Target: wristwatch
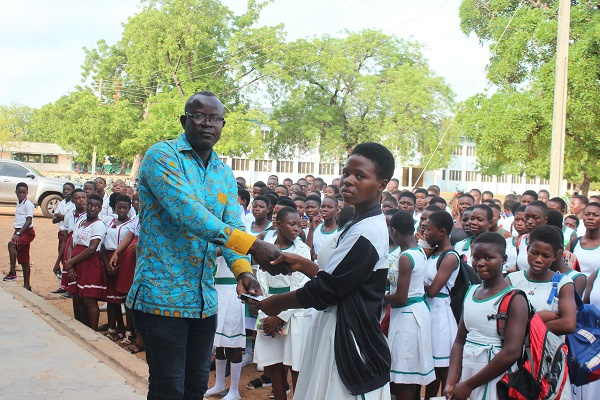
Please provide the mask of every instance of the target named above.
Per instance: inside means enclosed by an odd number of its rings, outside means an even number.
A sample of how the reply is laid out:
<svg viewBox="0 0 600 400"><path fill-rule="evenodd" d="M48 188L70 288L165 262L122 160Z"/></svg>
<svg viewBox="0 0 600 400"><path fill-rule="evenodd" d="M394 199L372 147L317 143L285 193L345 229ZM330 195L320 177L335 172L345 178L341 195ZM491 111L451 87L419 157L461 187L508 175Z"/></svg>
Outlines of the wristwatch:
<svg viewBox="0 0 600 400"><path fill-rule="evenodd" d="M18 232L15 234L19 236L22 234L19 232Z"/></svg>

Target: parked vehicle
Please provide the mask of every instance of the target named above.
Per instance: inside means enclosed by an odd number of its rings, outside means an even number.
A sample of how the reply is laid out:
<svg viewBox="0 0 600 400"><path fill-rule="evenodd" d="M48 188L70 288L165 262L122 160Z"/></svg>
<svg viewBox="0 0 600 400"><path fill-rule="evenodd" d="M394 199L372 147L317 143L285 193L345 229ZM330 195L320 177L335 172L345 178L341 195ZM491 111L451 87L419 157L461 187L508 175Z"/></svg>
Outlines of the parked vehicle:
<svg viewBox="0 0 600 400"><path fill-rule="evenodd" d="M18 161L10 160L0 160L0 205L7 206L14 206L16 202L15 188L18 182L25 182L29 188L29 193L28 197L31 202L40 207L44 216L48 218L52 217L59 203L63 199L62 192L63 184L68 181L64 180L46 177L27 164Z"/></svg>

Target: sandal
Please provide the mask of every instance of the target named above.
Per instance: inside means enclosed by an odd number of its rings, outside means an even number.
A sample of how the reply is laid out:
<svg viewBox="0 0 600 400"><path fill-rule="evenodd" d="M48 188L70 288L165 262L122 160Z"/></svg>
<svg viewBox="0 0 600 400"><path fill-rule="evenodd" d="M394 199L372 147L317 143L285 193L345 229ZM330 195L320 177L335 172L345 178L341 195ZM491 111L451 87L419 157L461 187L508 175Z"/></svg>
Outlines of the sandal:
<svg viewBox="0 0 600 400"><path fill-rule="evenodd" d="M266 377L265 375L262 375L258 378L254 379L247 384L246 388L251 390L258 389L264 387L268 387L272 386L272 384L271 379Z"/></svg>
<svg viewBox="0 0 600 400"><path fill-rule="evenodd" d="M113 341L118 341L122 339L123 339L123 334L115 329L108 329L107 333L104 335Z"/></svg>
<svg viewBox="0 0 600 400"><path fill-rule="evenodd" d="M144 351L144 346L138 346L138 345L134 343L130 345L125 348L132 354L136 354Z"/></svg>
<svg viewBox="0 0 600 400"><path fill-rule="evenodd" d="M133 343L134 334L130 331L126 331L124 336L121 342L122 345L129 345Z"/></svg>

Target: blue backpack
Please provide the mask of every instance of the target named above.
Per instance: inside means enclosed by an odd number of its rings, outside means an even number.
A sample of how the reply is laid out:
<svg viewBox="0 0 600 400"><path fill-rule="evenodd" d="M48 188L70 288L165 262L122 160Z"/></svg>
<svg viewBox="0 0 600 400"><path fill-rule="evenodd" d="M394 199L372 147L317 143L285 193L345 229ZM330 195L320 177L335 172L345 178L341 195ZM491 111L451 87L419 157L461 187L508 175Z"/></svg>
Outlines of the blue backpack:
<svg viewBox="0 0 600 400"><path fill-rule="evenodd" d="M600 379L600 309L591 304L584 304L576 290L575 292L575 298L578 309L577 316L576 329L574 333L566 335L566 342L569 350L568 357L569 375L571 383L578 387Z"/></svg>

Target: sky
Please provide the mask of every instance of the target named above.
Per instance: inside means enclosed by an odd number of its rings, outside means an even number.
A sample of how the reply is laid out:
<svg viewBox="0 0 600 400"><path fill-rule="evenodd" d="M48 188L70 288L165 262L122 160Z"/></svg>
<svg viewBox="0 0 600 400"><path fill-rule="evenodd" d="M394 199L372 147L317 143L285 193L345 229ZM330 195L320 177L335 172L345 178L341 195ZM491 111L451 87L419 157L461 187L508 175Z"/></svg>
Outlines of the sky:
<svg viewBox="0 0 600 400"><path fill-rule="evenodd" d="M38 107L56 100L81 84L81 66L84 60L83 47L93 48L98 40L103 39L111 45L120 39L124 22L140 10L138 0L43 0L1 0L0 24L0 105L15 103ZM303 0L276 0L263 10L260 25L284 24L288 40L331 34L339 34L345 30L357 31L367 28L373 28L399 37L418 41L425 45L424 53L436 74L443 77L461 101L486 89L485 68L489 58L489 50L481 46L476 37L466 37L460 30L458 13L461 0ZM246 0L221 0L238 14L245 9Z"/></svg>

